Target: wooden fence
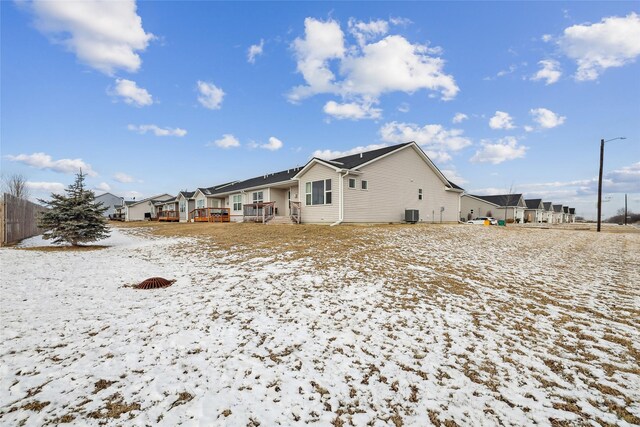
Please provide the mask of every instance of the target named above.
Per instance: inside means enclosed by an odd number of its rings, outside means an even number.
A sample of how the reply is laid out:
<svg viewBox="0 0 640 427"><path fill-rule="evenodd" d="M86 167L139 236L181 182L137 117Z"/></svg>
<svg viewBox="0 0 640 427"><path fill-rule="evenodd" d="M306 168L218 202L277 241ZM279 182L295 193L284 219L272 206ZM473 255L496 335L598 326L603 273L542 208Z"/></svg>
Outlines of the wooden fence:
<svg viewBox="0 0 640 427"><path fill-rule="evenodd" d="M8 245L16 243L23 239L43 233L37 226L37 217L39 213L46 210L44 207L26 200L20 199L5 193L0 202L0 225L1 237L0 246Z"/></svg>

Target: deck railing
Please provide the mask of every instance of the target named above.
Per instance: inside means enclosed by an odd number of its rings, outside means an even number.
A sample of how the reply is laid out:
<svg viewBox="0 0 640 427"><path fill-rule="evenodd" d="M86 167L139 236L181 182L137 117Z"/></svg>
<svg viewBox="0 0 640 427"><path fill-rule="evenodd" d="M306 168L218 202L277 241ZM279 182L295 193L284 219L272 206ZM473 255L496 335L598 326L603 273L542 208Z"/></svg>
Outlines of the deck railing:
<svg viewBox="0 0 640 427"><path fill-rule="evenodd" d="M230 208L196 208L190 212L189 217L191 221L196 222L230 222Z"/></svg>
<svg viewBox="0 0 640 427"><path fill-rule="evenodd" d="M301 202L290 201L290 216L292 220L298 224L300 223L301 219Z"/></svg>
<svg viewBox="0 0 640 427"><path fill-rule="evenodd" d="M260 222L265 223L272 219L275 214L276 210L275 206L275 202L257 202L249 204L243 204L243 221L247 221Z"/></svg>
<svg viewBox="0 0 640 427"><path fill-rule="evenodd" d="M125 221L125 214L123 213L114 213L109 215L109 219L115 221Z"/></svg>
<svg viewBox="0 0 640 427"><path fill-rule="evenodd" d="M179 221L179 212L176 210L166 210L158 212L157 217L158 221Z"/></svg>

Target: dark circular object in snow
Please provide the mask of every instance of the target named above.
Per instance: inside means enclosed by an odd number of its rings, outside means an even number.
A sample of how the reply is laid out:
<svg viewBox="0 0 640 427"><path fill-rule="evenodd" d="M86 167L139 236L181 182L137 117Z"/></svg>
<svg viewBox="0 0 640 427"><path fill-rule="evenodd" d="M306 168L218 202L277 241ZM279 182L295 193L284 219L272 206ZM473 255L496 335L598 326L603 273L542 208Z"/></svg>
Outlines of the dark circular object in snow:
<svg viewBox="0 0 640 427"><path fill-rule="evenodd" d="M152 289L165 288L170 286L177 280L169 280L159 277L153 277L143 281L139 284L134 286L134 288L139 289Z"/></svg>

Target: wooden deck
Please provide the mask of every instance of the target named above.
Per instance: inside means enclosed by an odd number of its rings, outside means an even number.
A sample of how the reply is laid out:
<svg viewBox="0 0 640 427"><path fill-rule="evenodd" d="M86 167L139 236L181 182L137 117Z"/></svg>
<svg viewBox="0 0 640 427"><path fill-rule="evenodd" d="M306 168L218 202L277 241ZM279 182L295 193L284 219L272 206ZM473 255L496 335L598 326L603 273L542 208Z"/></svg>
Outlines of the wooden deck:
<svg viewBox="0 0 640 427"><path fill-rule="evenodd" d="M157 220L160 221L175 222L179 222L179 212L175 210L169 210L167 211L163 211L158 213Z"/></svg>
<svg viewBox="0 0 640 427"><path fill-rule="evenodd" d="M191 221L196 222L230 222L230 208L197 208L190 212L189 217Z"/></svg>

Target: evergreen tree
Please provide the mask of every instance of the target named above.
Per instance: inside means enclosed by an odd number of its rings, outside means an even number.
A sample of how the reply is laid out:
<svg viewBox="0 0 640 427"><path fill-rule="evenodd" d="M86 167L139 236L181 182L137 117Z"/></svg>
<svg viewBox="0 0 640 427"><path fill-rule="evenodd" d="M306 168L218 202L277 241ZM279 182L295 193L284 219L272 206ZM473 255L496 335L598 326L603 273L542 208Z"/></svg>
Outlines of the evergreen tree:
<svg viewBox="0 0 640 427"><path fill-rule="evenodd" d="M76 247L82 243L95 241L109 237L109 232L106 219L103 214L109 207L102 207L102 202L96 202L94 192L84 188L85 175L80 171L76 176L75 182L65 189L66 195L51 194L52 201L39 200L50 209L40 215L38 226L45 230L43 238L47 240L52 239L54 244L67 242Z"/></svg>

